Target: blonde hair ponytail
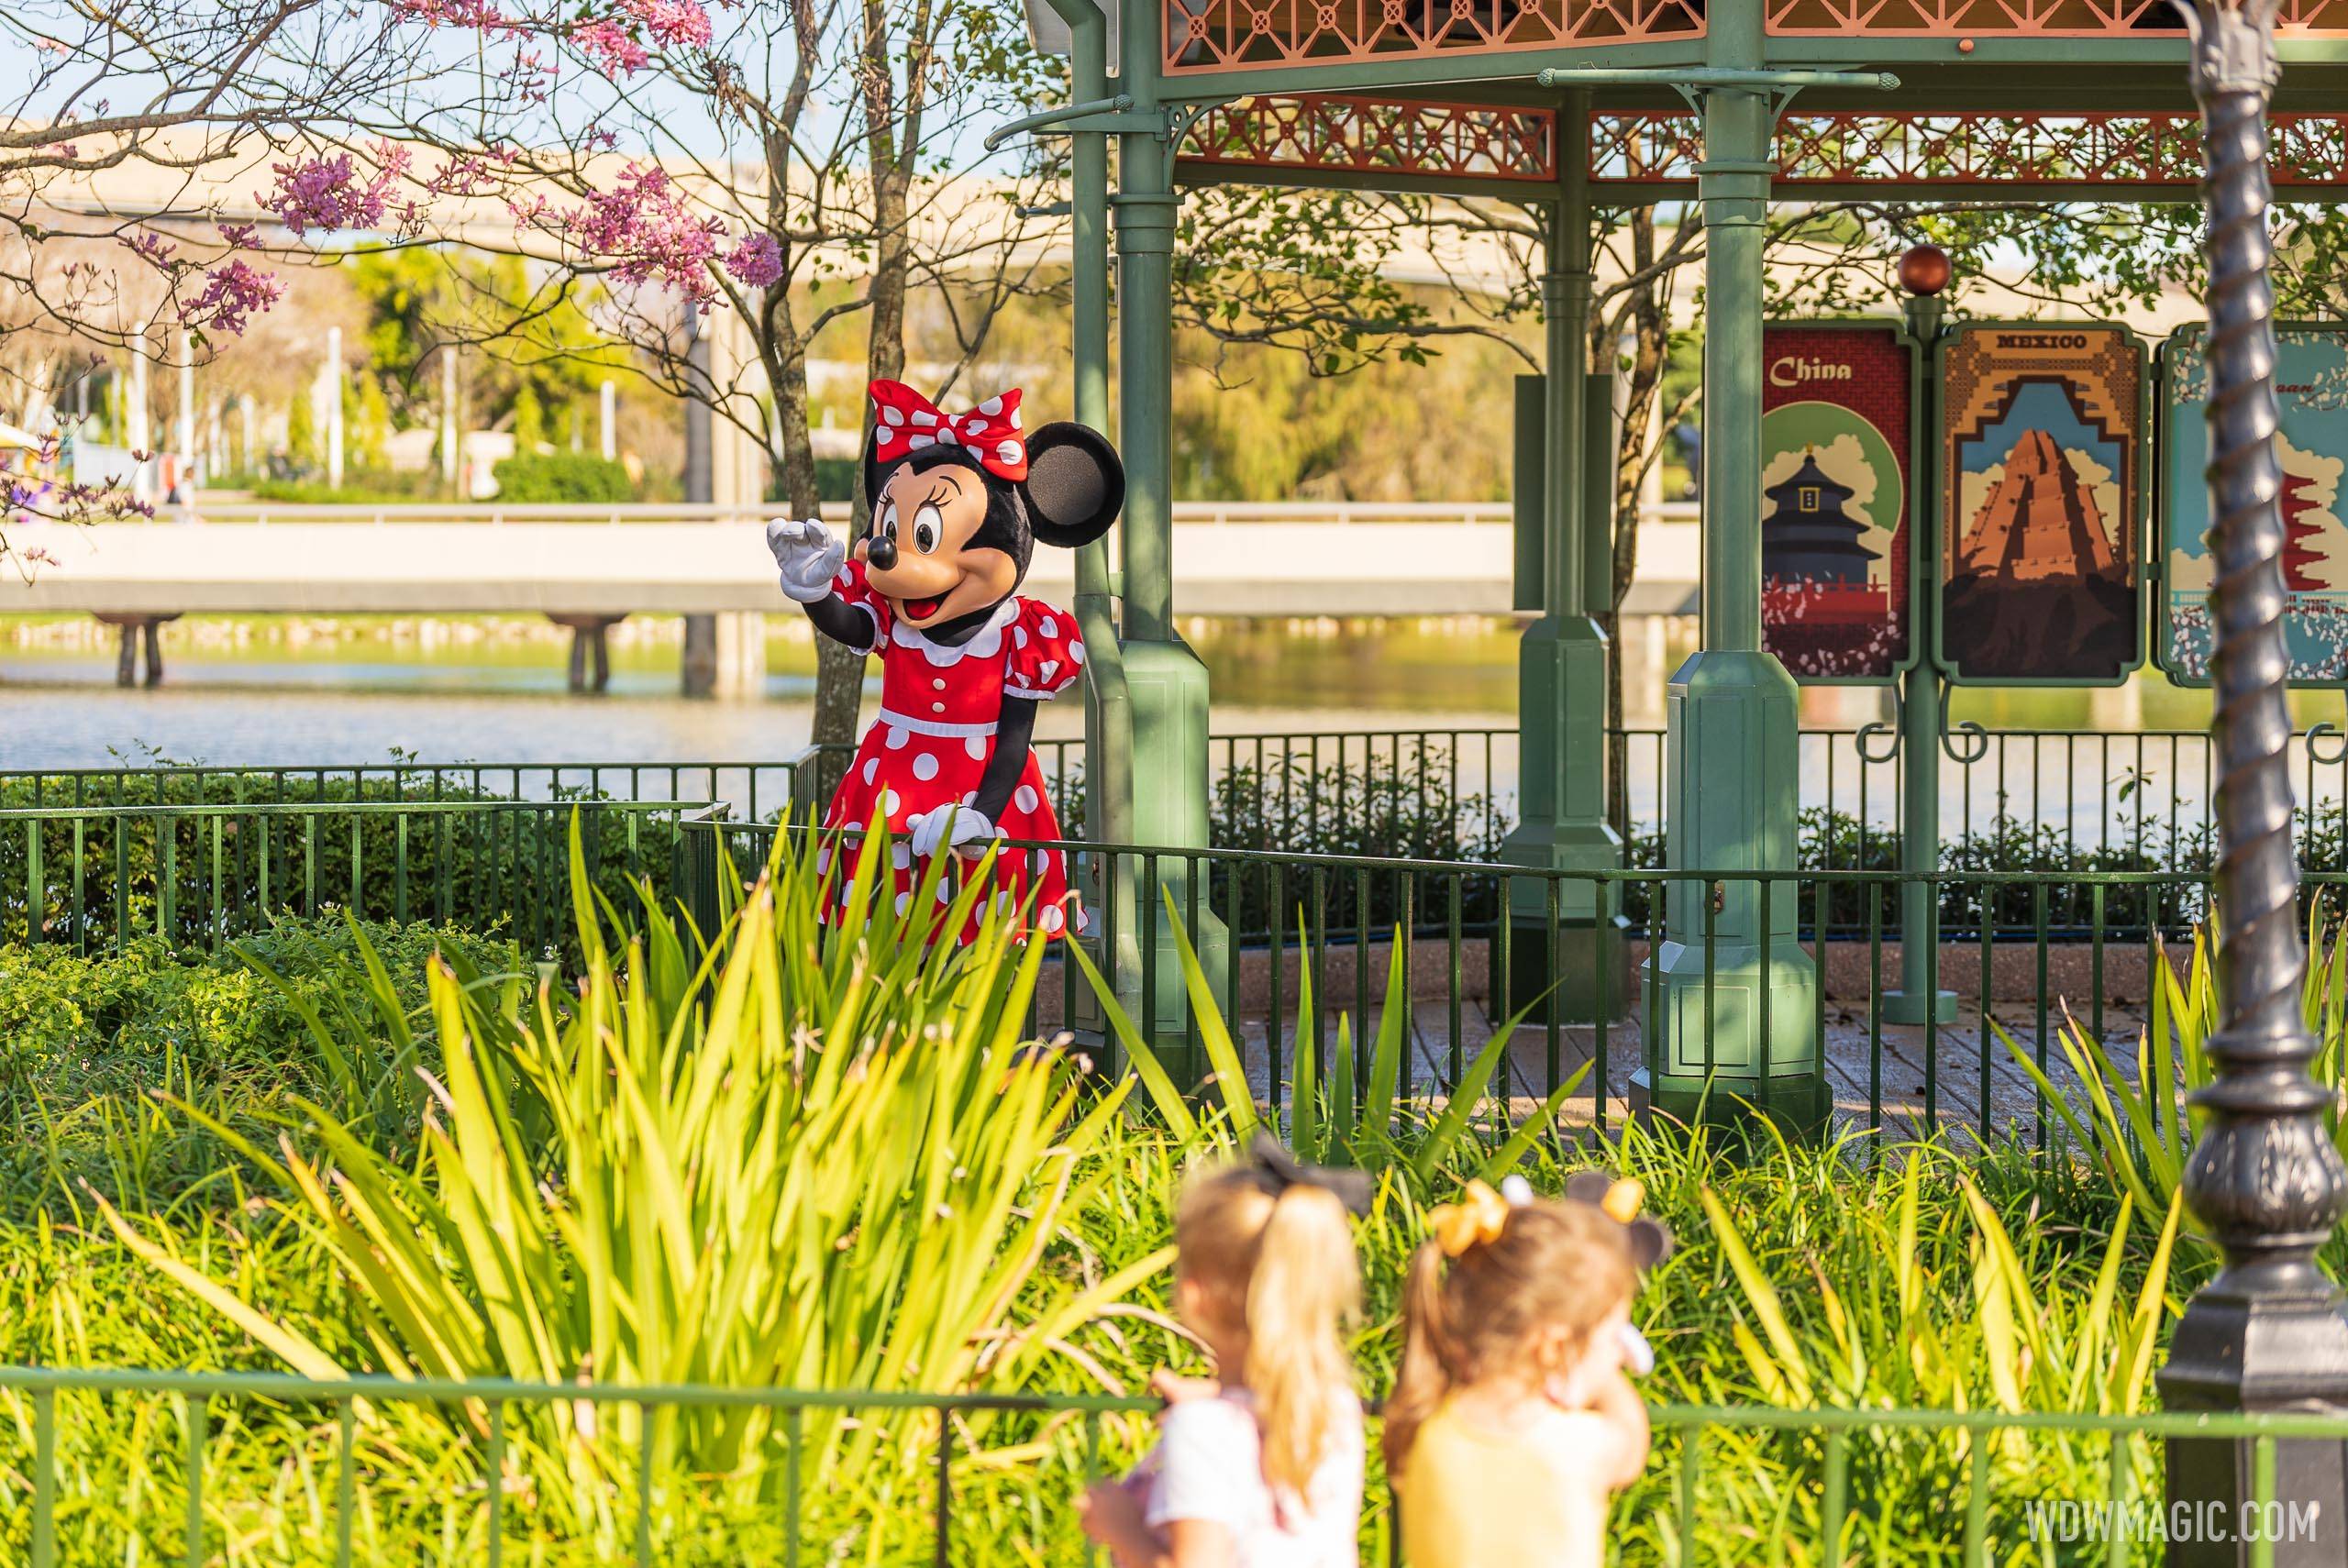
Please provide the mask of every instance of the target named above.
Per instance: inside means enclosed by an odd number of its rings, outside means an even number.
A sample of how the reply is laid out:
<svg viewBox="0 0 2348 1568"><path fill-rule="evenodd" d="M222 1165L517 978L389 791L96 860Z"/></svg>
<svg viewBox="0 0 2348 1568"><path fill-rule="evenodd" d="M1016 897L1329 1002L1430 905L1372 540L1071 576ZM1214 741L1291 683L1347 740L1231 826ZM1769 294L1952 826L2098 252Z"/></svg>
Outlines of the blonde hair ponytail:
<svg viewBox="0 0 2348 1568"><path fill-rule="evenodd" d="M1263 1231L1246 1297L1248 1351L1244 1376L1255 1397L1263 1440L1263 1469L1268 1482L1301 1494L1324 1454L1335 1404L1352 1389L1352 1367L1339 1331L1359 1308L1358 1272L1344 1205L1336 1195L1322 1187L1294 1185L1276 1198Z"/></svg>
<svg viewBox="0 0 2348 1568"><path fill-rule="evenodd" d="M1385 1406L1382 1446L1390 1476L1401 1476L1418 1430L1451 1391L1458 1352L1445 1297L1443 1253L1432 1240L1418 1246L1409 1266L1404 1293L1405 1344L1396 1382Z"/></svg>
<svg viewBox="0 0 2348 1568"><path fill-rule="evenodd" d="M1262 1441L1264 1475L1271 1485L1302 1494L1327 1451L1335 1413L1353 1392L1352 1367L1341 1330L1359 1309L1358 1272L1344 1199L1324 1187L1297 1182L1272 1195L1252 1168L1235 1165L1192 1182L1177 1213L1178 1269L1204 1291L1216 1314L1247 1332L1246 1364L1237 1372L1253 1396Z"/></svg>

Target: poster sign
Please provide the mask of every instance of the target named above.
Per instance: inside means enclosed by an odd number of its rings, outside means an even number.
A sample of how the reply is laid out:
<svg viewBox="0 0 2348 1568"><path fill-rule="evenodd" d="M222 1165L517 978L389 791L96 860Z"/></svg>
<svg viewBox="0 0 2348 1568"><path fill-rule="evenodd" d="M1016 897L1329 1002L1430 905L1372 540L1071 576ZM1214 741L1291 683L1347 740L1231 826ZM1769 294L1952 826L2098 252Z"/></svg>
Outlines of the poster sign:
<svg viewBox="0 0 2348 1568"><path fill-rule="evenodd" d="M2280 418L2276 447L2283 475L2278 501L2286 536L2282 566L2289 599L2284 624L2290 681L2312 685L2348 686L2348 498L2342 495L2343 469L2348 466L2348 334L2335 328L2287 326L2278 330L2277 392ZM2162 491L2165 540L2161 663L2180 682L2207 684L2212 635L2207 599L2213 575L2205 535L2213 523L2205 477L2209 449L2204 411L2209 383L2201 324L2178 330L2163 348Z"/></svg>
<svg viewBox="0 0 2348 1568"><path fill-rule="evenodd" d="M1764 332L1762 575L1764 644L1800 681L1824 683L1883 682L1892 679L1909 660L1909 610L1911 578L1911 473L1914 390L1912 347L1890 324L1820 323L1770 326Z"/></svg>
<svg viewBox="0 0 2348 1568"><path fill-rule="evenodd" d="M1952 679L1982 683L2115 684L2142 661L2142 481L2144 366L2141 345L2123 326L2055 323L1963 325L1942 349L1942 525L1939 655Z"/></svg>

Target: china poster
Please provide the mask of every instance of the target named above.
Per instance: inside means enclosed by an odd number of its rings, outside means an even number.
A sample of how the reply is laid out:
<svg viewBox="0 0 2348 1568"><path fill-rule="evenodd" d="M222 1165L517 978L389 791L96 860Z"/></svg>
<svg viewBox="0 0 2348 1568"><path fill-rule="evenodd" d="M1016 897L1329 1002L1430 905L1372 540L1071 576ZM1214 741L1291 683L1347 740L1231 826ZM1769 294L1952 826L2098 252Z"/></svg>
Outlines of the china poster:
<svg viewBox="0 0 2348 1568"><path fill-rule="evenodd" d="M2282 568L2288 600L2284 624L2290 681L2311 685L2348 685L2348 524L2342 524L2342 479L2348 463L2348 334L2335 328L2286 326L2278 329L2276 453L2282 472L2278 502L2285 536ZM2165 541L2161 663L2180 681L2203 685L2210 679L2211 558L2205 536L2214 522L2205 477L2210 447L2204 413L2208 386L2202 325L2178 330L2163 349L2164 419L2161 462Z"/></svg>
<svg viewBox="0 0 2348 1568"><path fill-rule="evenodd" d="M1892 679L1908 661L1911 568L1910 501L1914 391L1912 348L1891 324L1819 323L1772 325L1764 333L1762 576L1764 644L1800 681L1879 682Z"/></svg>
<svg viewBox="0 0 2348 1568"><path fill-rule="evenodd" d="M2127 329L2114 326L2019 323L1964 325L1946 340L1942 352L1943 506L1939 651L1953 680L2116 684L2143 660L2141 535L2144 361L2140 343Z"/></svg>

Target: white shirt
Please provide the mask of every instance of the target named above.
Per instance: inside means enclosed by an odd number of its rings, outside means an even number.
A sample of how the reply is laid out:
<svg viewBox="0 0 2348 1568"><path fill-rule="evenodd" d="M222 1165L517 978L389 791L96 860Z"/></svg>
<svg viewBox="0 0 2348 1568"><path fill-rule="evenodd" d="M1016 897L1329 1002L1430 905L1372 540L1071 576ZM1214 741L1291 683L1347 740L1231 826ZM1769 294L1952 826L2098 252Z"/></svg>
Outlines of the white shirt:
<svg viewBox="0 0 2348 1568"><path fill-rule="evenodd" d="M1223 1524L1232 1535L1234 1568L1357 1568L1358 1523L1364 1479L1364 1442L1360 1405L1350 1394L1342 1395L1326 1432L1324 1452L1301 1498L1287 1493L1276 1496L1262 1474L1260 1436L1252 1405L1242 1390L1173 1405L1162 1418L1160 1441L1143 1467L1150 1475L1145 1518L1156 1531L1180 1518Z"/></svg>

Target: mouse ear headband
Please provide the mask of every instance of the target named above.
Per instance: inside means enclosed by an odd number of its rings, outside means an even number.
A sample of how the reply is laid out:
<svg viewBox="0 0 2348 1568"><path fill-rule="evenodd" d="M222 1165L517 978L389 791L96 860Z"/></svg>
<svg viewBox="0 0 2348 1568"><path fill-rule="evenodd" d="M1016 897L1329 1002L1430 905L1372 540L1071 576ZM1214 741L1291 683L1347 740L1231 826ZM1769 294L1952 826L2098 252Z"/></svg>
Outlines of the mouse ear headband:
<svg viewBox="0 0 2348 1568"><path fill-rule="evenodd" d="M1480 1180L1468 1181L1458 1202L1438 1205L1428 1212L1429 1231L1448 1258L1457 1258L1473 1246L1497 1241L1504 1231L1511 1209L1533 1201L1533 1190L1521 1176L1510 1176L1497 1190ZM1615 1180L1600 1170L1578 1172L1567 1184L1566 1198L1595 1206L1623 1226L1634 1263L1643 1272L1668 1257L1673 1244L1669 1231L1656 1220L1638 1214L1645 1195L1642 1184L1633 1179Z"/></svg>
<svg viewBox="0 0 2348 1568"><path fill-rule="evenodd" d="M1643 1184L1634 1178L1614 1178L1602 1170L1579 1170L1566 1182L1566 1198L1596 1206L1623 1226L1634 1264L1642 1271L1651 1269L1669 1256L1675 1242L1668 1230L1655 1219L1640 1214L1645 1194Z"/></svg>
<svg viewBox="0 0 2348 1568"><path fill-rule="evenodd" d="M1372 1187L1368 1176L1359 1170L1308 1165L1269 1134L1259 1131L1251 1142L1246 1164L1240 1167L1245 1178L1276 1200L1292 1187L1312 1187L1333 1193L1351 1214L1367 1215L1371 1207Z"/></svg>

